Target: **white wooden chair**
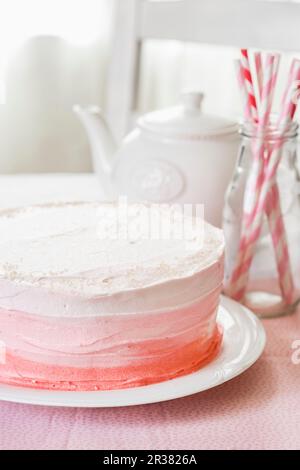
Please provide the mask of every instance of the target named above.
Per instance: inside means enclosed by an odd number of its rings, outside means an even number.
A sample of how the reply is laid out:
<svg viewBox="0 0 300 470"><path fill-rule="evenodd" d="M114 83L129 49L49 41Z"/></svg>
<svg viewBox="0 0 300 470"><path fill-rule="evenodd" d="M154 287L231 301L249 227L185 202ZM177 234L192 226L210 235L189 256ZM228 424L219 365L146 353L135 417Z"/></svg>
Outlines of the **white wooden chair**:
<svg viewBox="0 0 300 470"><path fill-rule="evenodd" d="M116 0L114 35L110 66L108 74L106 112L116 137L120 139L128 129L133 114L136 110L136 99L139 82L139 66L143 41L147 39L174 39L182 41L241 47L250 47L286 51L299 49L298 45L300 28L300 3L285 0L134 0Z"/></svg>

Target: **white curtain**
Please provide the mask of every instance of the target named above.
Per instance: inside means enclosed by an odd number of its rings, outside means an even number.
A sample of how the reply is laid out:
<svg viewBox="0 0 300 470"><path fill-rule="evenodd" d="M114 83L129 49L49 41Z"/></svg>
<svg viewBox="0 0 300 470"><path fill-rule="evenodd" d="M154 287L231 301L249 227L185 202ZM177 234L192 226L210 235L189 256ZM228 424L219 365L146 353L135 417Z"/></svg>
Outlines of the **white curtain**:
<svg viewBox="0 0 300 470"><path fill-rule="evenodd" d="M89 104L93 103L101 105L103 101L106 66L108 61L113 1L107 0L0 0L0 173L29 172L89 171L91 168L88 145L84 133L72 112L73 103Z"/></svg>
<svg viewBox="0 0 300 470"><path fill-rule="evenodd" d="M109 60L109 48L112 31L112 15L114 0L24 0L0 0L0 112L0 173L29 172L89 171L91 167L88 144L85 135L72 110L73 103L102 105L104 101L107 64ZM232 62L238 51L232 49L180 43L175 41L160 42L146 41L143 50L138 108L142 111L175 104L182 88L201 89L205 94L204 111L227 116L239 116L240 106ZM283 76L291 55L284 55L282 62L279 88L283 86Z"/></svg>

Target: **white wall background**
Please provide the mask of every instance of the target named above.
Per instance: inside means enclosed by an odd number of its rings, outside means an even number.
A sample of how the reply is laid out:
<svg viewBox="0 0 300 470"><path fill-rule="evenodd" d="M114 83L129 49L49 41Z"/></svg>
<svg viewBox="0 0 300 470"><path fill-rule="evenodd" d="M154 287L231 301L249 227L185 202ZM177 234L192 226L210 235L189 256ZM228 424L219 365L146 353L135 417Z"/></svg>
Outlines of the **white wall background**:
<svg viewBox="0 0 300 470"><path fill-rule="evenodd" d="M88 144L84 132L71 111L73 103L103 105L105 98L106 71L109 58L109 48L112 31L112 13L115 0L0 0L0 77L2 85L0 111L0 173L69 171L74 172L91 170ZM238 116L240 108L232 61L237 54L236 50L199 45L184 44L174 41L165 43L149 41L144 45L141 72L141 87L139 95L139 107L142 111L175 104L182 88L196 88L205 92L204 111L229 116ZM283 78L290 56L284 56L281 69Z"/></svg>

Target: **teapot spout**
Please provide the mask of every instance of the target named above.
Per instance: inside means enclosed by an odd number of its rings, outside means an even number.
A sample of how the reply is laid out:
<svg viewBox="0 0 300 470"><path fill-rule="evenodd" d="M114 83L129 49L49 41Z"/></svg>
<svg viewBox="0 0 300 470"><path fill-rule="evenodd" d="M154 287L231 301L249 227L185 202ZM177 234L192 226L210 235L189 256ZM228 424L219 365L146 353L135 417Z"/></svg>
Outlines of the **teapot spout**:
<svg viewBox="0 0 300 470"><path fill-rule="evenodd" d="M102 111L96 106L82 107L78 105L74 105L73 110L78 117L86 131L90 146L94 171L98 176L99 178L106 197L110 199L115 197L116 194L111 181L111 174L113 167L114 157L117 147L111 132Z"/></svg>

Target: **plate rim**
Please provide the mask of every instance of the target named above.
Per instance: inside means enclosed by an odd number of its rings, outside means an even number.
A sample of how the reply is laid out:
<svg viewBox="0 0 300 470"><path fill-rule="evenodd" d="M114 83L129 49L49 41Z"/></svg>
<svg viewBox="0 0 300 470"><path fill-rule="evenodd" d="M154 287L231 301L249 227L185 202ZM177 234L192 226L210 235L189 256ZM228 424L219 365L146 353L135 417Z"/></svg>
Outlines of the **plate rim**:
<svg viewBox="0 0 300 470"><path fill-rule="evenodd" d="M65 391L45 390L9 385L0 383L0 401L41 406L76 408L105 408L124 407L158 403L186 397L211 389L237 377L251 367L261 355L265 347L266 341L266 335L264 327L260 320L250 309L231 299L222 295L220 301L220 306L232 317L236 316L248 324L249 332L253 334L253 340L242 362L236 364L236 368L226 374L222 372L218 378L218 371L215 372L215 380L201 386L201 374L215 368L218 363L224 361L229 351L222 349L220 354L209 364L195 372L184 376L145 386L113 390L80 392L76 391ZM179 384L182 388L187 381L187 391L177 391L172 385ZM110 401L105 402L106 396L111 396ZM161 393L160 388L164 392L161 397L157 396ZM132 398L137 393L139 398Z"/></svg>

